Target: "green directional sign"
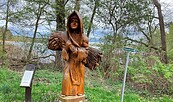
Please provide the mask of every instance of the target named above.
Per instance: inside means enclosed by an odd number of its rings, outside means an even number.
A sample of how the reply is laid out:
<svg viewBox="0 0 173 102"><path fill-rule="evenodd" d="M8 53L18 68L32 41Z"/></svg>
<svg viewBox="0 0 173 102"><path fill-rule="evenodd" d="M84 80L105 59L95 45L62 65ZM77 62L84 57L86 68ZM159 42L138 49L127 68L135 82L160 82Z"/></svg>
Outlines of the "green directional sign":
<svg viewBox="0 0 173 102"><path fill-rule="evenodd" d="M127 71L128 64L129 60L129 56L130 52L136 52L136 50L132 48L128 47L124 47L123 50L126 51L127 51L126 63L124 72L124 76L122 88L121 98L120 102L123 102L124 92L125 88L125 84Z"/></svg>
<svg viewBox="0 0 173 102"><path fill-rule="evenodd" d="M136 52L136 50L132 48L128 47L124 47L123 50L125 51L132 52Z"/></svg>

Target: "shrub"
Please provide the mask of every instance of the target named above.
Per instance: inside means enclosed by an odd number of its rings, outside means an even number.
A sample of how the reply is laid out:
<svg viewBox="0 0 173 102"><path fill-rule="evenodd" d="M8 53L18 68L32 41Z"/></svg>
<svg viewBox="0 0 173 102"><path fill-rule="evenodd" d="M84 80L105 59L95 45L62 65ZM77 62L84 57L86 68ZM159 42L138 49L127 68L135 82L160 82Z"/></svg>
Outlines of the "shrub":
<svg viewBox="0 0 173 102"><path fill-rule="evenodd" d="M147 58L143 58L143 56L142 56L138 54L138 55L133 56L134 61L130 64L128 70L129 68L128 74L129 74L128 76L130 80L129 83L133 85L136 88L140 89L144 89L144 90L152 92L157 95L161 95L166 94L171 95L173 91L172 85L173 87L173 80L172 82L173 76L173 65L171 64L167 64L167 65L160 62L159 58L154 56L144 56ZM147 62L152 62L152 64L148 64Z"/></svg>

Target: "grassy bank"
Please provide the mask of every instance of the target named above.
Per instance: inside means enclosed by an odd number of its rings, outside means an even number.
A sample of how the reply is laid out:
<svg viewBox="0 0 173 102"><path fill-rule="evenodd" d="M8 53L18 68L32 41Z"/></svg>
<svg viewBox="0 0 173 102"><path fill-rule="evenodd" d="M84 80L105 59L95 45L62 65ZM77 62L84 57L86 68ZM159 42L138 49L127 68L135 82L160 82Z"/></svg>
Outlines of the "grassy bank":
<svg viewBox="0 0 173 102"><path fill-rule="evenodd" d="M32 38L31 37L19 36L12 36L12 40L11 38L10 41L23 42L32 42ZM40 43L47 40L45 39L47 38L36 38L35 41L36 43Z"/></svg>
<svg viewBox="0 0 173 102"><path fill-rule="evenodd" d="M10 41L19 42L32 42L32 38L31 37L21 36L13 36L9 39L6 39L6 41ZM46 39L48 38L36 38L35 41L37 43L42 43L48 40ZM2 37L0 37L0 42L2 42Z"/></svg>
<svg viewBox="0 0 173 102"><path fill-rule="evenodd" d="M53 102L53 101L58 99L61 91L61 87L62 73L48 70L37 70L34 77L34 80L32 88L32 101L35 102ZM102 81L101 82L99 78L96 78L91 75L93 77L87 76L86 75L85 84L85 95L88 101L89 102L118 102L120 101L121 91L121 83L112 82L108 81ZM8 69L4 67L0 67L0 101L5 102L14 102L12 101L19 102L23 102L24 100L25 89L20 87L20 83L23 73L21 72L15 72ZM126 86L124 101L125 102L173 102L173 98L172 100L169 96L157 97L146 96L144 97L139 95L139 92L132 90Z"/></svg>

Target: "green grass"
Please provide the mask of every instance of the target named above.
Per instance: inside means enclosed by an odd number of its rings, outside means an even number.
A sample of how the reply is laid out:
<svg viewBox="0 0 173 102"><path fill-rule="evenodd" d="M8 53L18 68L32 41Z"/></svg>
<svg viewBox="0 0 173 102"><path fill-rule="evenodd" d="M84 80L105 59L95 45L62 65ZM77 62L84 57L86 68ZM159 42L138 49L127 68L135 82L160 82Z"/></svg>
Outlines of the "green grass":
<svg viewBox="0 0 173 102"><path fill-rule="evenodd" d="M52 102L56 99L57 99L61 91L61 75L62 77L61 73L55 72L51 72L47 70L38 70L40 71L36 71L34 78L33 84L32 87L32 101L35 102ZM12 71L4 68L0 68L0 102L3 100L2 102L11 102L13 101L20 102L24 101L25 95L25 88L19 86L20 84L23 73L15 72Z"/></svg>
<svg viewBox="0 0 173 102"><path fill-rule="evenodd" d="M5 102L11 102L15 100L17 101L22 100L24 94L24 90L22 90L19 86L20 76L16 73L1 67L0 70L0 74L1 72L0 77L0 100L3 100Z"/></svg>
<svg viewBox="0 0 173 102"><path fill-rule="evenodd" d="M34 76L34 79L32 87L32 101L35 102L52 102L57 99L59 98L61 91L61 87L62 73L56 71L44 70L37 70ZM117 82L104 81L100 81L100 79L95 77L86 77L85 88L85 95L88 102L118 102L120 101L121 91L121 82L115 83ZM25 97L25 88L19 87L20 83L23 73L19 72L15 72L8 69L4 67L0 67L0 102L23 102ZM173 102L173 99L170 98L170 96L157 97L147 96L149 97L140 96L138 92L129 88L128 84L125 91L124 102Z"/></svg>

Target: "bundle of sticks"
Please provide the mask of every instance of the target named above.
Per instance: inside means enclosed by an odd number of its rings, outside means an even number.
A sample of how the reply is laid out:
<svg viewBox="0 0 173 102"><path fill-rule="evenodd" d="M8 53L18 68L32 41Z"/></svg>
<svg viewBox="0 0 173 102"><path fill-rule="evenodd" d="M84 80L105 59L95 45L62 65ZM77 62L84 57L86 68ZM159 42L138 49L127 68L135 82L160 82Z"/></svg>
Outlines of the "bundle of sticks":
<svg viewBox="0 0 173 102"><path fill-rule="evenodd" d="M62 50L62 48L65 43L68 39L66 32L60 31L56 32L53 32L48 40L48 44L47 45L48 49L55 50L53 51ZM100 61L101 61L102 55L102 54L98 49L91 47L89 47L89 50L87 60L87 64L86 62L85 67L89 68L91 70L95 70L97 66L98 66Z"/></svg>

